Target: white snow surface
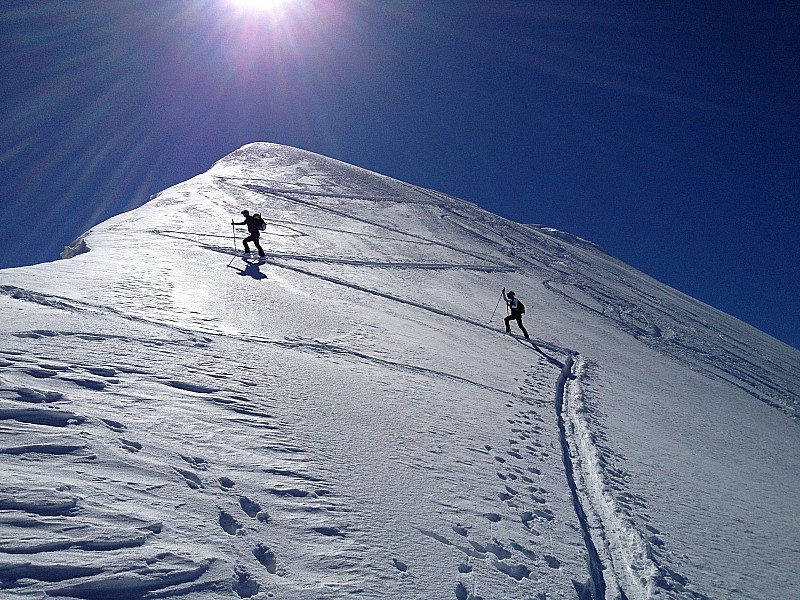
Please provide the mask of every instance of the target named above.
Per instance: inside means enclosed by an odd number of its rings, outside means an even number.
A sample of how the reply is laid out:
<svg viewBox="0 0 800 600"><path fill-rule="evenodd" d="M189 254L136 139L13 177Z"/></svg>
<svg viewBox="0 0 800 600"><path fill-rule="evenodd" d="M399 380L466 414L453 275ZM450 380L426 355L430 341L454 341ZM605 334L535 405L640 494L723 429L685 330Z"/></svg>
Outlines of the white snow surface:
<svg viewBox="0 0 800 600"><path fill-rule="evenodd" d="M224 157L206 173L162 192L145 205L92 228L55 263L0 271L0 598L287 598L522 599L591 598L799 598L800 352L640 273L585 241L541 226L516 224L461 200L294 148L257 142ZM242 229L230 225L244 207L265 217L265 262L242 257ZM532 341L504 333L502 288L513 289L526 306L525 323Z"/></svg>

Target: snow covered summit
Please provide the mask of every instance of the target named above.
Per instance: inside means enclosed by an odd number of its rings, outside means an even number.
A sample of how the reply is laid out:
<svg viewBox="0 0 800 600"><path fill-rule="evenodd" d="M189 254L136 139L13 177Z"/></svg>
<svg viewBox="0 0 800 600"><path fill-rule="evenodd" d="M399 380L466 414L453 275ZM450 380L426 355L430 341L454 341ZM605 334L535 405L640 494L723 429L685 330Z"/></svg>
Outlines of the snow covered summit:
<svg viewBox="0 0 800 600"><path fill-rule="evenodd" d="M599 598L784 598L800 596L796 576L800 482L800 352L645 276L586 241L545 227L512 223L467 202L298 149L257 142L218 161L208 172L162 192L138 209L112 218L83 235L60 262L0 271L0 596L11 598L327 598L510 599ZM505 334L500 290L506 287L524 302L531 341ZM265 261L242 256L241 209L263 215Z"/></svg>

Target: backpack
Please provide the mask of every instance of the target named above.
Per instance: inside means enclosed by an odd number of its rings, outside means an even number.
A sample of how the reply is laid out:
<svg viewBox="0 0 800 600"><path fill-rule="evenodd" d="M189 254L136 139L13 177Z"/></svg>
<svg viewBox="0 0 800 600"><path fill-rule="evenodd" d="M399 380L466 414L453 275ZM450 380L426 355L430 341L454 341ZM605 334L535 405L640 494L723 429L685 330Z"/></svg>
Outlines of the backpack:
<svg viewBox="0 0 800 600"><path fill-rule="evenodd" d="M524 305L521 301L517 300L518 308L517 306L517 311L519 314L523 314L525 313L525 309Z"/></svg>
<svg viewBox="0 0 800 600"><path fill-rule="evenodd" d="M265 231L266 227L266 224L259 213L254 213L253 218L257 223L260 231Z"/></svg>

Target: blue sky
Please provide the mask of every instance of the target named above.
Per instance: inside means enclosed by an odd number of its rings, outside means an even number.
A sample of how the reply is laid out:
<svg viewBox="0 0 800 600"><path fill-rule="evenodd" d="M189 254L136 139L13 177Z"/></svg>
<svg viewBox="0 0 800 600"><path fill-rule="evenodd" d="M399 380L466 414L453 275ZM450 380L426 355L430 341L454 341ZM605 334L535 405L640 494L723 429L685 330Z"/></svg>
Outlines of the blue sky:
<svg viewBox="0 0 800 600"><path fill-rule="evenodd" d="M259 12L230 0L4 1L0 15L0 268L55 259L63 246L98 221L143 203L151 194L206 170L214 161L249 141L270 141L300 147L475 202L514 221L547 224L589 239L646 273L800 348L800 95L800 5L789 2L618 2L285 0Z"/></svg>

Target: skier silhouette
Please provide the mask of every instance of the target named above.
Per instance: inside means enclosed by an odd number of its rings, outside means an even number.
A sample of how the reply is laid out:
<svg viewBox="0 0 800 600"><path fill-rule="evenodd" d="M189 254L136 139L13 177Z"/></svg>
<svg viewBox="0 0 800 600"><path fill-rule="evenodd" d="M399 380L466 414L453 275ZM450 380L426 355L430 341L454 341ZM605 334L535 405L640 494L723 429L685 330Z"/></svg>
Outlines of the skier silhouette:
<svg viewBox="0 0 800 600"><path fill-rule="evenodd" d="M528 333L522 323L522 314L524 314L525 310L524 304L516 298L514 292L510 291L506 294L505 288L503 288L501 293L510 311L510 315L504 319L506 331L506 333L511 333L510 326L510 320L516 320L518 326L526 339L530 339Z"/></svg>
<svg viewBox="0 0 800 600"><path fill-rule="evenodd" d="M258 251L260 257L264 258L265 254L259 242L259 237L264 225L264 221L258 213L250 215L248 210L242 210L241 213L244 217L244 221L240 223L236 223L232 220L232 225L246 225L250 234L250 235L242 241L245 249L245 253L251 253L247 242L253 242Z"/></svg>

